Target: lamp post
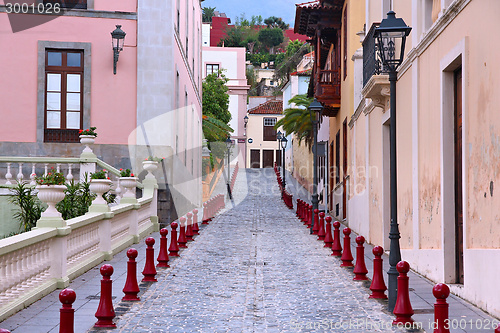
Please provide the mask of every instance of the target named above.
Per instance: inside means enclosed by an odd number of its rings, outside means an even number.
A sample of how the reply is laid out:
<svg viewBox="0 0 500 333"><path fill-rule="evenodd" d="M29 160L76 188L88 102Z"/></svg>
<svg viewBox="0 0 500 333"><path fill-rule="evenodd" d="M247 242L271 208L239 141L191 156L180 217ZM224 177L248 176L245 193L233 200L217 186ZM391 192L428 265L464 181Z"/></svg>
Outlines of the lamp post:
<svg viewBox="0 0 500 333"><path fill-rule="evenodd" d="M244 164L246 168L247 162L247 138L246 140L247 134L247 126L249 119L248 115L247 114L244 118L244 127L245 145L245 151Z"/></svg>
<svg viewBox="0 0 500 333"><path fill-rule="evenodd" d="M320 102L315 98L308 108L313 130L313 186L312 205L313 213L318 207L318 196L317 189L318 185L317 172L317 133L319 121L321 119L323 110L324 108ZM314 218L313 216L310 229L310 233L313 233L314 222Z"/></svg>
<svg viewBox="0 0 500 333"><path fill-rule="evenodd" d="M283 194L286 189L286 185L285 174L286 171L285 166L285 149L287 145L287 139L284 134L281 139L282 155L283 159L282 157L283 163L282 161L282 166L283 180L282 178L283 184Z"/></svg>
<svg viewBox="0 0 500 333"><path fill-rule="evenodd" d="M404 58L405 41L411 30L401 18L396 18L394 11L388 11L387 16L374 31L374 37L376 40L379 56L383 65L389 73L390 91L390 181L391 194L390 197L391 217L389 237L390 241L390 253L389 258L390 268L388 272L388 310L392 312L395 306L397 297L397 281L398 273L396 267L397 263L401 260L401 256L399 240L400 236L397 218L397 172L396 139L396 92L397 70Z"/></svg>
<svg viewBox="0 0 500 333"><path fill-rule="evenodd" d="M277 134L276 138L277 137L278 144L278 148L281 148L281 141L283 137L283 133L280 131L278 131Z"/></svg>
<svg viewBox="0 0 500 333"><path fill-rule="evenodd" d="M111 32L112 37L113 51L113 72L116 76L116 66L118 61L119 55L119 53L123 50L124 40L126 33L121 29L121 25L116 25L116 29L115 30Z"/></svg>
<svg viewBox="0 0 500 333"><path fill-rule="evenodd" d="M231 186L230 185L231 180L230 169L230 151L233 145L233 141L232 141L229 136L226 141L225 141L227 149L227 156L228 154L227 161L227 167L228 171L227 180L227 189L230 201L231 200L232 200Z"/></svg>

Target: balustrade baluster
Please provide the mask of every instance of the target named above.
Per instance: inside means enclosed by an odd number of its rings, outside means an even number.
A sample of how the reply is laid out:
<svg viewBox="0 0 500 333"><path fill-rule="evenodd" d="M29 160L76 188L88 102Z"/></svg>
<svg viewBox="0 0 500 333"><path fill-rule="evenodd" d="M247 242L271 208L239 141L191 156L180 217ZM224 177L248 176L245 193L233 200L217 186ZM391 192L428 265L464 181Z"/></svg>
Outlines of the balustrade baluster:
<svg viewBox="0 0 500 333"><path fill-rule="evenodd" d="M23 165L23 163L19 163L19 170L17 176L17 178L18 182L22 182L23 178L24 178L22 169Z"/></svg>
<svg viewBox="0 0 500 333"><path fill-rule="evenodd" d="M48 173L48 163L44 163L44 172L43 176L46 176Z"/></svg>
<svg viewBox="0 0 500 333"><path fill-rule="evenodd" d="M5 176L6 180L6 183L4 184L12 184L11 179L12 179L11 168L11 163L7 163L7 171Z"/></svg>
<svg viewBox="0 0 500 333"><path fill-rule="evenodd" d="M31 179L30 185L36 185L36 180L35 182L36 176L36 164L34 163L32 163L32 171L30 175L30 179Z"/></svg>
<svg viewBox="0 0 500 333"><path fill-rule="evenodd" d="M72 168L73 164L68 164L68 172L66 178L69 182L74 179L72 172Z"/></svg>
<svg viewBox="0 0 500 333"><path fill-rule="evenodd" d="M56 172L58 173L62 172L60 170L61 164L62 163L56 163Z"/></svg>

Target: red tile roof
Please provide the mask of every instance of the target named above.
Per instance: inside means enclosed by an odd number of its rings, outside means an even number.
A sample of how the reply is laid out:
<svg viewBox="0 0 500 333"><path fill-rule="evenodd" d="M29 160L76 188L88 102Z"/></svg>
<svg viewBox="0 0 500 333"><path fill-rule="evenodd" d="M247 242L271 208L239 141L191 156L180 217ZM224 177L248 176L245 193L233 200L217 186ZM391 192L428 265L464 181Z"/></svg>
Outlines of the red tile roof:
<svg viewBox="0 0 500 333"><path fill-rule="evenodd" d="M279 100L270 100L263 103L254 108L250 109L248 113L251 114L282 114L283 112L283 101Z"/></svg>

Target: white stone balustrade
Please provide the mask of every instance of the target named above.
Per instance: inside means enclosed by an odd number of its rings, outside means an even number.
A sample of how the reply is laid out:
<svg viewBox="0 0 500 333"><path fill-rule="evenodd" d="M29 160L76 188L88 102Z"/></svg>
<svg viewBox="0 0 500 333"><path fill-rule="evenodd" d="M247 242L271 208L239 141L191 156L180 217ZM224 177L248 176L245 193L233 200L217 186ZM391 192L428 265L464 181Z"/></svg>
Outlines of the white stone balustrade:
<svg viewBox="0 0 500 333"><path fill-rule="evenodd" d="M137 185L143 188L143 196L134 203L123 203L112 206L108 212L92 212L66 221L63 227L39 227L34 230L0 240L0 321L56 289L66 287L71 280L105 260L109 260L116 253L139 241L143 237L158 229L157 206L157 183L149 178L147 183ZM13 158L0 157L0 163L6 163L5 181L14 183L12 173L16 173L16 179L21 179L34 181L34 170L49 170L52 165L63 172L68 179L77 170L74 166L81 165L79 159ZM89 162L87 158L85 162L108 170L113 181L117 182L119 171L111 166L99 160ZM28 178L22 173L32 171Z"/></svg>
<svg viewBox="0 0 500 333"><path fill-rule="evenodd" d="M52 167L58 172L62 172L68 182L74 179L74 173L79 172L80 160L79 158L53 158L31 157L4 157L0 157L0 184L13 185L18 181L23 181L27 182L31 185L35 185L35 177L49 173Z"/></svg>

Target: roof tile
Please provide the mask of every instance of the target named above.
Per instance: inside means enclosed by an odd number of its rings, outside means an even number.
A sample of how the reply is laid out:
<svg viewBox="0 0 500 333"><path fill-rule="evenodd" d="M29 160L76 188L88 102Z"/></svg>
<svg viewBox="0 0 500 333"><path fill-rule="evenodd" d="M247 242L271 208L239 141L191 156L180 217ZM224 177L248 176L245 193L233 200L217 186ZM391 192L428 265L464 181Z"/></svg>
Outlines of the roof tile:
<svg viewBox="0 0 500 333"><path fill-rule="evenodd" d="M248 114L282 114L283 112L283 101L279 100L269 100L249 110Z"/></svg>

